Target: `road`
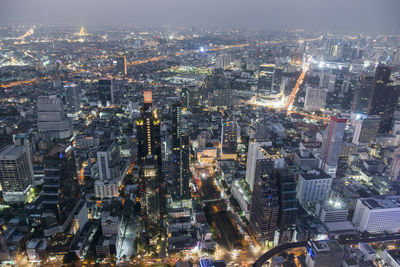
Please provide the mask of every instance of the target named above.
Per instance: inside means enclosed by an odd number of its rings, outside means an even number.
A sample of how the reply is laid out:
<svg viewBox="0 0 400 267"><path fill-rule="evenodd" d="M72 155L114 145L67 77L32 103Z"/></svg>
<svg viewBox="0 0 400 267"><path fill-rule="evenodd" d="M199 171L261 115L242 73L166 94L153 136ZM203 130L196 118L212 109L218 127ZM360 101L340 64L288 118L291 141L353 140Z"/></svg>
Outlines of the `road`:
<svg viewBox="0 0 400 267"><path fill-rule="evenodd" d="M288 249L304 247L306 246L308 242L296 242L292 243L287 243L276 247L270 250L262 255L254 262L253 267L260 267L266 262L274 256ZM353 244L364 243L381 242L386 241L399 240L400 239L400 235L396 235L394 236L379 237L373 238L355 239L340 241L338 242L342 245L348 245Z"/></svg>

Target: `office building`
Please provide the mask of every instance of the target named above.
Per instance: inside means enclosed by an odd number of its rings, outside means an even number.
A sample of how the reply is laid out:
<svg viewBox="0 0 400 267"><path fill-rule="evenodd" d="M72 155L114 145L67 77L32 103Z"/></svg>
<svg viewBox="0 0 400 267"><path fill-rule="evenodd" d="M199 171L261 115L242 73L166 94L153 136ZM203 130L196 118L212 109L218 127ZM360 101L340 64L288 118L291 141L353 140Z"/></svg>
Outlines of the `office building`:
<svg viewBox="0 0 400 267"><path fill-rule="evenodd" d="M5 202L24 202L27 200L33 181L34 176L30 153L28 146L22 145L8 145L0 150L0 181L3 197Z"/></svg>
<svg viewBox="0 0 400 267"><path fill-rule="evenodd" d="M116 69L117 67L117 72L123 75L127 75L127 63L126 56L120 56L122 57L118 57L117 62Z"/></svg>
<svg viewBox="0 0 400 267"><path fill-rule="evenodd" d="M384 260L385 264L386 265L390 267L400 267L400 249L395 249L391 250L387 249L381 253L381 258Z"/></svg>
<svg viewBox="0 0 400 267"><path fill-rule="evenodd" d="M395 108L398 101L400 90L400 86L394 83L390 80L391 72L391 67L381 64L377 66L375 76L375 82L373 90L372 90L368 107L368 115L376 115L380 117L381 121L379 129L379 134L388 134L392 129L392 125Z"/></svg>
<svg viewBox="0 0 400 267"><path fill-rule="evenodd" d="M386 232L393 233L397 233L400 229L400 196L384 196L386 197L378 198L371 197L367 198L362 198L358 199L356 205L352 222L358 231L362 232L375 233L382 233Z"/></svg>
<svg viewBox="0 0 400 267"><path fill-rule="evenodd" d="M279 211L279 199L277 181L277 175L275 174L274 163L271 159L265 159L263 160L258 160L256 165L254 190L252 196L252 200L250 216L250 226L254 234L259 242L264 245L273 241L276 228L277 228Z"/></svg>
<svg viewBox="0 0 400 267"><path fill-rule="evenodd" d="M355 129L352 143L358 145L364 145L371 144L375 143L377 137L380 124L381 120L380 117L371 115L372 116L365 115L361 115L357 117Z"/></svg>
<svg viewBox="0 0 400 267"><path fill-rule="evenodd" d="M339 222L347 221L348 211L345 207L344 204L338 201L327 200L325 201L321 201L317 203L316 208L316 213L315 211L316 216L320 219L322 223Z"/></svg>
<svg viewBox="0 0 400 267"><path fill-rule="evenodd" d="M79 112L80 108L80 98L79 89L77 85L73 83L70 83L63 86L64 90L64 95L66 112L68 117L75 118L77 118L77 113Z"/></svg>
<svg viewBox="0 0 400 267"><path fill-rule="evenodd" d="M309 202L314 203L328 199L331 189L333 178L329 175L321 171L317 171L313 170L306 173L300 174L299 177L296 192L297 190L297 198L302 206L303 205Z"/></svg>
<svg viewBox="0 0 400 267"><path fill-rule="evenodd" d="M307 267L335 267L342 266L342 261L345 253L341 245L335 240L327 240L323 241L309 241L309 242L306 248L307 249L307 253L305 262Z"/></svg>
<svg viewBox="0 0 400 267"><path fill-rule="evenodd" d="M236 158L237 153L238 139L240 135L240 131L239 127L237 123L233 121L228 121L224 123L222 123L221 138L221 154L222 158Z"/></svg>
<svg viewBox="0 0 400 267"><path fill-rule="evenodd" d="M98 94L98 105L101 107L108 107L114 105L114 89L113 80L109 79L99 79L97 88Z"/></svg>
<svg viewBox="0 0 400 267"><path fill-rule="evenodd" d="M70 225L75 213L79 207L80 199L80 192L78 184L74 177L76 171L71 164L74 163L69 159L63 159L47 162L44 172L45 176L44 177L43 189L41 193L42 202L41 202L43 210L42 220L45 236L51 236L54 234L64 232Z"/></svg>
<svg viewBox="0 0 400 267"><path fill-rule="evenodd" d="M279 201L279 210L277 227L275 231L274 238L274 243L279 244L291 242L293 236L298 210L297 206L296 189L296 183L294 178L294 174L286 169L277 169L276 173L277 177L277 181Z"/></svg>
<svg viewBox="0 0 400 267"><path fill-rule="evenodd" d="M64 110L64 106L62 101L58 96L53 95L51 96L40 96L37 101L37 105L38 127L39 131L44 133L47 137L51 138L62 139L70 137L72 133L72 125L70 121L65 114Z"/></svg>
<svg viewBox="0 0 400 267"><path fill-rule="evenodd" d="M374 76L371 76L361 75L355 85L355 91L352 106L352 113L357 114L367 114L368 110L369 100L375 84L374 81L375 80Z"/></svg>
<svg viewBox="0 0 400 267"><path fill-rule="evenodd" d="M327 95L327 89L308 87L306 89L306 93L304 106L304 110L309 111L316 111L325 108L326 101Z"/></svg>
<svg viewBox="0 0 400 267"><path fill-rule="evenodd" d="M173 150L172 152L174 168L174 176L172 197L176 198L183 199L190 197L189 185L190 173L189 165L190 151L189 137L186 133L182 132L182 106L181 102L173 104L172 109L172 120Z"/></svg>
<svg viewBox="0 0 400 267"><path fill-rule="evenodd" d="M233 103L233 90L231 90L229 82L225 76L224 72L222 68L217 68L209 75L207 75L201 87L203 94L203 102L207 103L209 107L230 107Z"/></svg>
<svg viewBox="0 0 400 267"><path fill-rule="evenodd" d="M337 166L343 142L344 132L346 125L347 119L340 118L333 116L331 116L330 122L324 133L321 148L321 152L319 156L320 162L320 168L325 172L335 177L336 175Z"/></svg>

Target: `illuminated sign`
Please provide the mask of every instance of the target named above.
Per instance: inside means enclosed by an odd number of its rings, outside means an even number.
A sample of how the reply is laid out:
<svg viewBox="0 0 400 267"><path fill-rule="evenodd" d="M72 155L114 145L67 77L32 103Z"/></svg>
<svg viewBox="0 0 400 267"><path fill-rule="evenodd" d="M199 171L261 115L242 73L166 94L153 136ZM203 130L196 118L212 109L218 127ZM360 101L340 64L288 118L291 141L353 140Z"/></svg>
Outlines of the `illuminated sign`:
<svg viewBox="0 0 400 267"><path fill-rule="evenodd" d="M145 90L144 92L143 90L144 102L146 104L151 104L152 102L152 91L150 90Z"/></svg>

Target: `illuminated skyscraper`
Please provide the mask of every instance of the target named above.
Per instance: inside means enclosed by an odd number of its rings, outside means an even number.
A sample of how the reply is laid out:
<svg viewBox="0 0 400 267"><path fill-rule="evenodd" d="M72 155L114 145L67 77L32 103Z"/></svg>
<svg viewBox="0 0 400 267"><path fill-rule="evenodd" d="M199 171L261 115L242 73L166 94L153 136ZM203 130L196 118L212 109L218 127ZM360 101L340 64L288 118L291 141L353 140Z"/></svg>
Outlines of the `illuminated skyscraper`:
<svg viewBox="0 0 400 267"><path fill-rule="evenodd" d="M367 114L369 102L369 99L371 95L371 93L374 87L374 78L373 76L369 76L361 75L358 81L355 86L355 92L352 107L352 112L358 114Z"/></svg>
<svg viewBox="0 0 400 267"><path fill-rule="evenodd" d="M152 90L143 90L144 102L140 117L136 122L137 128L138 154L138 160L139 172L142 183L145 196L142 202L142 214L147 238L151 244L155 244L160 236L160 233L162 229L161 221L164 210L165 186L163 182L161 168L162 164L161 153L160 124L160 120L158 116L157 110L152 107Z"/></svg>
<svg viewBox="0 0 400 267"><path fill-rule="evenodd" d="M190 176L189 163L190 152L189 143L189 139L188 135L182 132L181 118L182 116L182 106L181 102L179 102L172 105L172 115L173 147L173 157L174 171L173 188L172 197L179 199L184 199L190 197L189 186L189 180Z"/></svg>
<svg viewBox="0 0 400 267"><path fill-rule="evenodd" d="M376 70L375 77L375 84L370 96L368 110L368 115L376 115L381 117L381 121L379 129L379 134L386 134L390 132L392 128L393 117L396 105L397 104L400 91L400 85L395 84L390 81L391 67L385 65L379 64Z"/></svg>

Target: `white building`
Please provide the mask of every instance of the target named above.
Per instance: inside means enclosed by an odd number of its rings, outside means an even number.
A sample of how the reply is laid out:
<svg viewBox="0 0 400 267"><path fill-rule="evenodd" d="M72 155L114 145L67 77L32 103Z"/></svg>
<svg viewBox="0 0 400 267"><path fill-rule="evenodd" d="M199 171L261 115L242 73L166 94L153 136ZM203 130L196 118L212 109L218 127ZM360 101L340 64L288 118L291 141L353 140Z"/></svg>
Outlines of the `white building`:
<svg viewBox="0 0 400 267"><path fill-rule="evenodd" d="M258 159L262 156L259 151L260 147L265 146L272 146L272 142L271 141L263 142L258 142L250 139L249 144L247 157L246 172L246 181L249 185L250 186L250 190L253 191L254 185L255 173L256 163Z"/></svg>
<svg viewBox="0 0 400 267"><path fill-rule="evenodd" d="M388 196L384 198L362 198L358 199L355 209L354 215L352 221L357 230L361 232L378 233L388 232L393 233L400 231L400 196Z"/></svg>
<svg viewBox="0 0 400 267"><path fill-rule="evenodd" d="M232 183L231 191L234 198L235 198L244 214L245 214L245 217L249 220L250 216L250 212L251 198L250 193L247 185L247 189L246 187L247 183L243 180L237 180Z"/></svg>
<svg viewBox="0 0 400 267"><path fill-rule="evenodd" d="M322 201L317 203L316 208L316 214L321 221L321 222L325 223L336 222L342 222L347 220L348 212L348 211L341 202L337 201L336 202L330 201Z"/></svg>
<svg viewBox="0 0 400 267"><path fill-rule="evenodd" d="M328 90L326 89L319 88L307 87L306 90L305 102L304 106L304 110L308 111L312 111L319 110L325 108L326 101L327 95Z"/></svg>
<svg viewBox="0 0 400 267"><path fill-rule="evenodd" d="M307 202L314 203L328 199L329 195L331 191L331 187L333 179L331 176L321 171L312 170L304 174L300 174L299 177L298 184L296 190L297 194L297 198L302 206Z"/></svg>
<svg viewBox="0 0 400 267"><path fill-rule="evenodd" d="M116 179L112 179L114 180L105 181L101 180L96 180L94 184L95 194L96 197L101 198L109 197L118 196L118 191L119 187L117 183Z"/></svg>
<svg viewBox="0 0 400 267"><path fill-rule="evenodd" d="M71 122L67 117L64 111L64 106L62 101L58 96L53 95L51 96L41 96L38 98L37 105L38 127L39 131L44 132L48 137L53 138L62 139L70 137L72 133L72 126Z"/></svg>
<svg viewBox="0 0 400 267"><path fill-rule="evenodd" d="M363 115L365 116L360 116L356 118L354 135L353 138L352 143L357 145L361 145L375 143L378 133L378 131L381 120L379 116L372 116Z"/></svg>
<svg viewBox="0 0 400 267"><path fill-rule="evenodd" d="M6 202L25 202L27 199L34 179L34 175L28 146L22 145L9 145L0 150L0 182L5 203Z"/></svg>

